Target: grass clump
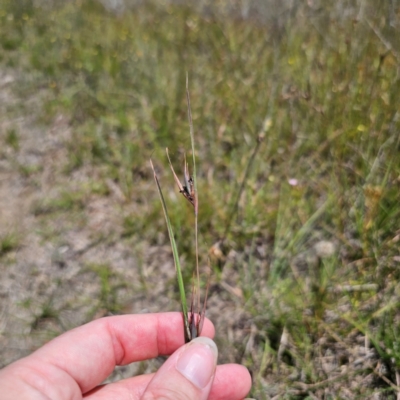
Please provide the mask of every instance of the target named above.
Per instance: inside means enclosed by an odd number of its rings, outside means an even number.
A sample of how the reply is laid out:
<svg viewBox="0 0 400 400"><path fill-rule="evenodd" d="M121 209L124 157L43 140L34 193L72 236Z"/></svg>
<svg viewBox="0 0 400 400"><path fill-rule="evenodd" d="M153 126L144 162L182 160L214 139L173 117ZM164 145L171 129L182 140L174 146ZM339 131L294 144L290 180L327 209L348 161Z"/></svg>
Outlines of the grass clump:
<svg viewBox="0 0 400 400"><path fill-rule="evenodd" d="M17 249L20 245L20 239L18 235L14 233L8 233L6 234L1 236L0 239L0 257L1 257L8 253Z"/></svg>
<svg viewBox="0 0 400 400"><path fill-rule="evenodd" d="M59 212L76 211L82 210L84 207L84 196L82 193L78 193L67 190L68 191L63 191L56 197L37 202L34 207L33 212L36 215L42 215L55 213Z"/></svg>
<svg viewBox="0 0 400 400"><path fill-rule="evenodd" d="M89 270L95 273L100 281L100 295L99 302L93 310L93 312L99 312L99 310L104 314L110 313L111 314L120 313L122 306L119 302L118 294L118 290L126 286L119 283L115 272L113 272L109 265L103 264L93 264L88 266L88 270Z"/></svg>
<svg viewBox="0 0 400 400"><path fill-rule="evenodd" d="M5 139L5 141L6 145L10 146L14 151L17 151L19 148L19 141L17 131L14 129L9 129L6 134Z"/></svg>

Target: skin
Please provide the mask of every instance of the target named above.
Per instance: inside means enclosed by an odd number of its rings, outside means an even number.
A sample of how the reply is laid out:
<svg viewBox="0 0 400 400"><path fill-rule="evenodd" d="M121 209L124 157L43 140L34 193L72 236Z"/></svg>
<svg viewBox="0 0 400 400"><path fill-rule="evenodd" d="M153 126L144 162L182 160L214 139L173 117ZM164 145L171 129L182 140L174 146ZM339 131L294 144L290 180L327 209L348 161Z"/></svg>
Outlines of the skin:
<svg viewBox="0 0 400 400"><path fill-rule="evenodd" d="M215 367L216 357L216 348L212 341L203 337L184 345L183 326L181 313L161 313L108 317L97 320L67 332L54 339L30 355L11 364L0 371L0 400L71 400L88 399L93 400L108 399L128 400L143 399L189 399L236 400L243 399L251 388L251 378L246 368L236 364L228 364ZM141 375L105 385L100 385L111 373L116 366L153 358L158 355L172 355L155 374ZM189 360L191 356L206 366L200 369L205 384L197 385L182 372L183 360ZM215 332L214 327L207 318L204 323L202 335L209 338L213 337Z"/></svg>

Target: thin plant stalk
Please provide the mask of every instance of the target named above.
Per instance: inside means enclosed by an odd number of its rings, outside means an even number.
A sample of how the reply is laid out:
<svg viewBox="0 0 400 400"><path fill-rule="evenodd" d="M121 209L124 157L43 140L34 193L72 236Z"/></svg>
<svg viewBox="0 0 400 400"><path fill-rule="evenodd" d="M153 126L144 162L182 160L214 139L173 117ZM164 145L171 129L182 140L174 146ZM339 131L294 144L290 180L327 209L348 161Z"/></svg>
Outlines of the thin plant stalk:
<svg viewBox="0 0 400 400"><path fill-rule="evenodd" d="M183 315L184 323L184 329L185 341L187 342L191 340L191 330L190 332L187 304L185 291L178 251L174 236L172 226L169 217L166 205L159 181L152 162L150 159L150 164L154 174L154 178L156 183L164 214L168 230L168 234L170 239L171 245L174 261L178 284Z"/></svg>
<svg viewBox="0 0 400 400"><path fill-rule="evenodd" d="M191 145L192 149L193 171L194 199L194 206L195 228L195 244L196 264L197 296L196 300L197 310L200 320L199 322L200 324L202 319L201 317L202 311L200 311L200 285L199 262L198 239L198 201L197 178L196 167L194 135L192 115L191 110L190 97L188 83L188 74L186 74L186 93L187 101L188 117L190 133ZM197 333L200 334L200 332Z"/></svg>
<svg viewBox="0 0 400 400"><path fill-rule="evenodd" d="M265 137L265 127L262 132L257 136L257 141L252 153L249 158L249 160L246 166L245 172L237 193L236 197L233 202L227 221L228 221L226 226L222 237L222 241L225 240L229 232L232 223L235 216L238 212L239 204L241 197L245 188L248 177L249 177L252 166L259 151L262 143ZM264 126L267 124L264 122ZM268 121L268 119L265 120Z"/></svg>
<svg viewBox="0 0 400 400"><path fill-rule="evenodd" d="M172 227L169 219L165 201L151 160L151 164L161 200L170 238L173 253L180 293L185 327L185 339L187 343L200 335L204 321L209 285L209 278L208 280L204 302L202 307L200 301L200 284L199 261L198 234L198 196L196 171L195 148L192 118L188 85L188 76L186 76L186 91L190 132L193 166L193 175L191 176L189 172L189 168L185 155L184 166L184 183L183 185L175 172L169 155L168 148L166 150L168 161L176 183L180 192L194 207L195 229L195 243L196 265L196 271L193 277L193 282L190 309L190 316L188 312L183 282L176 243L174 237Z"/></svg>

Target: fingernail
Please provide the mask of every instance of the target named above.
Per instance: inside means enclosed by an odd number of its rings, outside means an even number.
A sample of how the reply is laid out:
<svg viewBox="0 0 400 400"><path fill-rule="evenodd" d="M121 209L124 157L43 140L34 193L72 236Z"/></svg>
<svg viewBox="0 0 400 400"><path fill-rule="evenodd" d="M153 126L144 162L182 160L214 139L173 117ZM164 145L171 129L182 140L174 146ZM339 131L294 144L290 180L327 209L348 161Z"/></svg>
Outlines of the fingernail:
<svg viewBox="0 0 400 400"><path fill-rule="evenodd" d="M218 355L218 350L215 344L211 339L204 337L198 337L189 343L186 348L180 356L177 362L176 367L177 370L196 386L201 389L205 388L214 374L216 364Z"/></svg>

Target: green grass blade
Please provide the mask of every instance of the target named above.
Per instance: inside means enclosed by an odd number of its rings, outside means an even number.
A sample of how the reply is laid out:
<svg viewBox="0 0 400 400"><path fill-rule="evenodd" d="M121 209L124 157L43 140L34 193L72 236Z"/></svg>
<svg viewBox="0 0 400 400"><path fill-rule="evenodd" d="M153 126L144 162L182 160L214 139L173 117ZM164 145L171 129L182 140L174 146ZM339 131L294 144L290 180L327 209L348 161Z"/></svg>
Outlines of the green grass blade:
<svg viewBox="0 0 400 400"><path fill-rule="evenodd" d="M190 339L190 335L188 315L186 298L185 291L181 269L178 251L176 243L174 237L172 226L170 222L166 205L159 181L158 180L152 161L150 160L151 167L154 174L154 178L156 183L164 214L168 230L168 234L170 239L173 255L175 267L179 289L180 295L181 305L183 314L184 322L184 328L185 340L187 343Z"/></svg>

